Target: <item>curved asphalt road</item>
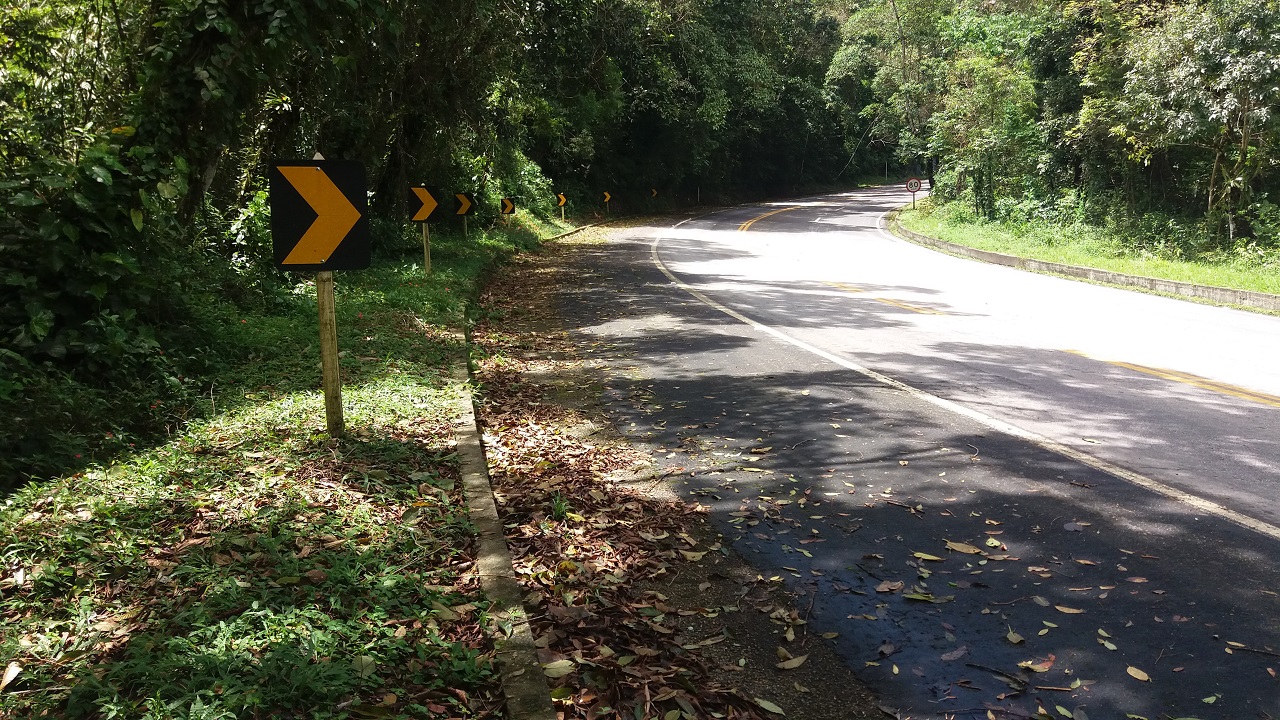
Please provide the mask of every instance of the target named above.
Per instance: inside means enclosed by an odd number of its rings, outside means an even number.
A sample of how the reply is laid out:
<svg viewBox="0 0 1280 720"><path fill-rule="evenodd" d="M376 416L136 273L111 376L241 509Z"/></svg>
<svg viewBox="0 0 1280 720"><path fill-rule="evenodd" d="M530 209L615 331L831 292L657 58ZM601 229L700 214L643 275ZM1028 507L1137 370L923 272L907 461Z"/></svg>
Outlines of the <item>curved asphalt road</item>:
<svg viewBox="0 0 1280 720"><path fill-rule="evenodd" d="M611 391L637 432L669 455L667 463L692 469L687 490L708 505L735 547L762 570L809 596L812 630L839 633L831 642L904 717L1024 717L1041 709L1056 718L1166 717L1280 718L1280 506L1280 318L1210 307L956 259L891 238L876 228L882 213L910 198L905 192L877 189L800 201L729 209L666 229L637 229L583 260L583 284L565 307L606 360L624 361ZM925 393L883 383L884 375Z"/></svg>
<svg viewBox="0 0 1280 720"><path fill-rule="evenodd" d="M910 199L906 192L877 190L803 202L735 209L685 225L661 240L658 254L671 272L717 301L790 336L890 376L1263 521L1280 527L1280 318L1103 287L955 258L893 238L877 229L880 215ZM795 207L753 222L744 233L738 229L763 213Z"/></svg>

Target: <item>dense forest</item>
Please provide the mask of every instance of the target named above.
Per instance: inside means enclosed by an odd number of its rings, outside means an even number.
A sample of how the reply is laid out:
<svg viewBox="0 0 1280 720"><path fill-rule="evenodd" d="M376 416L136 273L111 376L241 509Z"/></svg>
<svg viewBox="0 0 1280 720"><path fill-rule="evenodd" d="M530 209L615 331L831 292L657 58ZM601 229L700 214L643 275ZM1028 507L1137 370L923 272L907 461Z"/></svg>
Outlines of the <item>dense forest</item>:
<svg viewBox="0 0 1280 720"><path fill-rule="evenodd" d="M450 0L14 0L0 9L0 406L12 430L0 435L0 484L59 471L76 455L91 454L105 417L117 431L145 435L186 419L186 399L201 394L208 366L233 349L219 346L217 328L241 308L266 309L288 297L295 278L272 270L265 174L271 158L324 156L362 161L368 169L375 238L397 238L405 231L405 188L421 182L478 193L491 213L497 197L512 196L533 212L550 212L555 191L567 192L581 211L607 189L626 204L656 187L669 203L760 197L830 187L891 169L928 174L938 195L984 219L1079 220L1134 228L1134 242L1274 255L1280 236L1280 6L1276 0L1154 1L1118 0Z"/></svg>

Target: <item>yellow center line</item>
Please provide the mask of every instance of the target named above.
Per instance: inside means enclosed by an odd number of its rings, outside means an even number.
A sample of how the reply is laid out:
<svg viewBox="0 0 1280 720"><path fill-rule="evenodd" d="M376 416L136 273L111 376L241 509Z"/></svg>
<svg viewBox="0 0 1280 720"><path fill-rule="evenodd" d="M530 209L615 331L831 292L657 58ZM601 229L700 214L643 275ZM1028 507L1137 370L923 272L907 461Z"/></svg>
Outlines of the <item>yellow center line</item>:
<svg viewBox="0 0 1280 720"><path fill-rule="evenodd" d="M862 293L866 291L857 286L845 283L833 282L826 282L827 285L852 293Z"/></svg>
<svg viewBox="0 0 1280 720"><path fill-rule="evenodd" d="M1102 360L1108 364L1171 381L1189 385L1203 389L1274 407L1280 408L1280 397L1275 396L1220 382L1188 373L1174 370L1150 367L1119 361ZM1083 357L1090 358L1087 354L1069 349L1067 352Z"/></svg>
<svg viewBox="0 0 1280 720"><path fill-rule="evenodd" d="M946 313L929 308L922 307L896 301L885 298L871 298L879 302L911 311L922 314L942 315Z"/></svg>
<svg viewBox="0 0 1280 720"><path fill-rule="evenodd" d="M743 232L748 231L753 224L760 220L782 213L800 209L805 206L793 206L772 211L765 213L745 222L739 226L738 230Z"/></svg>
<svg viewBox="0 0 1280 720"><path fill-rule="evenodd" d="M921 314L944 315L947 313L933 309L909 304L885 298L877 297L873 297L869 298L879 302ZM856 286L845 283L831 282L824 282L828 285L850 293L865 293L865 290Z"/></svg>

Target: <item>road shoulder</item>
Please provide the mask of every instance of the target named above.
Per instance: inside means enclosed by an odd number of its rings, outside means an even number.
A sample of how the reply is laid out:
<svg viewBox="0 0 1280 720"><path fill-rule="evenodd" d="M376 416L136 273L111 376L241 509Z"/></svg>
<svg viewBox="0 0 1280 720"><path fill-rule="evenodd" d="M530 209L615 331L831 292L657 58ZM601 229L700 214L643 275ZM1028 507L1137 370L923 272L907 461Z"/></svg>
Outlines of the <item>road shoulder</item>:
<svg viewBox="0 0 1280 720"><path fill-rule="evenodd" d="M601 399L607 373L621 368L582 360L555 307L562 287L582 280L571 269L571 254L589 251L602 235L594 232L580 240L549 244L542 253L512 265L485 293L475 339L483 396L479 409L498 501L553 696L567 717L586 717L604 707L662 717L718 712L743 717L776 717L775 708L792 718L882 717L883 712L824 638L808 631L804 598L786 592L779 577L762 577L726 545L706 517L707 507L684 501L672 490L685 468L667 466L640 442L623 440Z"/></svg>

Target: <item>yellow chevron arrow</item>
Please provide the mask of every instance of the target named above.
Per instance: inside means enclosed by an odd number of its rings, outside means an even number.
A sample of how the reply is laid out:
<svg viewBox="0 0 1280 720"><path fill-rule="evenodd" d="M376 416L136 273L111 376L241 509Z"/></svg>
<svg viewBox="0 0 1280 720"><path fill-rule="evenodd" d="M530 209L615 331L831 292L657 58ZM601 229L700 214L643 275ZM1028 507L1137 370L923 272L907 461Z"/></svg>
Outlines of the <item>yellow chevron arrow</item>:
<svg viewBox="0 0 1280 720"><path fill-rule="evenodd" d="M655 189L651 189L651 197L655 199L658 195L658 191Z"/></svg>
<svg viewBox="0 0 1280 720"><path fill-rule="evenodd" d="M312 166L280 166L279 171L318 216L281 264L313 265L325 263L361 217L360 213L320 168Z"/></svg>
<svg viewBox="0 0 1280 720"><path fill-rule="evenodd" d="M604 200L605 204L610 202L612 198L611 194L607 191L605 191L604 194Z"/></svg>
<svg viewBox="0 0 1280 720"><path fill-rule="evenodd" d="M515 211L515 204L510 198L502 198L501 203L501 214L513 214Z"/></svg>
<svg viewBox="0 0 1280 720"><path fill-rule="evenodd" d="M427 221L438 206L438 202L430 192L426 188L414 187L412 190L422 203L421 207L413 217L412 221Z"/></svg>
<svg viewBox="0 0 1280 720"><path fill-rule="evenodd" d="M567 197L562 193L557 194L558 202L558 206L562 207L567 204Z"/></svg>
<svg viewBox="0 0 1280 720"><path fill-rule="evenodd" d="M458 193L454 195L459 200L459 207L456 214L465 216L470 209L472 204L465 194Z"/></svg>

